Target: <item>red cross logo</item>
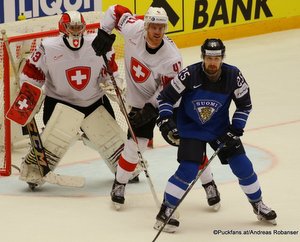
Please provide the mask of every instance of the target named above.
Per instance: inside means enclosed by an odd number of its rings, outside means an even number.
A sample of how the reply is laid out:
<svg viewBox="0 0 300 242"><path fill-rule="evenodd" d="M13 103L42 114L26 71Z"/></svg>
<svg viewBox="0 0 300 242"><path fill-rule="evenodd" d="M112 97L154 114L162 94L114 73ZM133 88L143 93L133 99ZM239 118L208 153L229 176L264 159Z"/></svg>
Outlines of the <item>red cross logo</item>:
<svg viewBox="0 0 300 242"><path fill-rule="evenodd" d="M69 70L65 70L67 79L71 87L78 91L79 91L83 90L86 87L90 80L91 74L91 68L89 67L81 66L77 67L79 66L68 69Z"/></svg>
<svg viewBox="0 0 300 242"><path fill-rule="evenodd" d="M135 82L140 83L145 82L148 78L151 72L146 66L133 57L131 59L131 67L130 69L131 75Z"/></svg>

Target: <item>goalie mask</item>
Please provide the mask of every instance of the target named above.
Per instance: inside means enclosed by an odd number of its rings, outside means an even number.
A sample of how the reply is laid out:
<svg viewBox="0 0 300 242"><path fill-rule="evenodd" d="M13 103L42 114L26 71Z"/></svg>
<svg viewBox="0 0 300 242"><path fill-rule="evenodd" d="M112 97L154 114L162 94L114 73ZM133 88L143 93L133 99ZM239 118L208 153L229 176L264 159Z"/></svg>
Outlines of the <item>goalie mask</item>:
<svg viewBox="0 0 300 242"><path fill-rule="evenodd" d="M150 7L146 13L144 17L144 25L146 32L150 23L160 24L164 24L165 26L165 32L167 32L168 22L168 17L166 11L161 7Z"/></svg>
<svg viewBox="0 0 300 242"><path fill-rule="evenodd" d="M82 37L86 27L86 24L82 14L77 11L69 11L64 13L63 13L60 20L58 24L59 26L59 30L64 36L71 48L78 49L81 47Z"/></svg>

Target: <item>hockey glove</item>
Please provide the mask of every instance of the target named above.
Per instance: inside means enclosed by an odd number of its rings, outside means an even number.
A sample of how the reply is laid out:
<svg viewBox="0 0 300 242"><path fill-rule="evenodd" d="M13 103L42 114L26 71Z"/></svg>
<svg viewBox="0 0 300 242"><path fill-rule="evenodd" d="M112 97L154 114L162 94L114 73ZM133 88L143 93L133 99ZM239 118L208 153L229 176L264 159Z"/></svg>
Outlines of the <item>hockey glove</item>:
<svg viewBox="0 0 300 242"><path fill-rule="evenodd" d="M142 109L132 108L128 116L130 123L131 124L133 128L138 128L144 125L152 120L157 118L158 116L158 109L154 107L151 103L146 103L144 107Z"/></svg>
<svg viewBox="0 0 300 242"><path fill-rule="evenodd" d="M242 136L244 131L241 129L236 129L231 125L230 125L227 131L221 136L217 139L217 143L219 144L224 143L224 144L226 147L230 147L234 146L238 144L239 137Z"/></svg>
<svg viewBox="0 0 300 242"><path fill-rule="evenodd" d="M118 98L116 94L115 88L113 84L110 80L108 80L104 83L100 83L100 85L101 89L105 92L106 96L108 96L109 99L115 102L118 102ZM126 89L125 87L126 85L123 79L121 78L116 77L115 79L120 93L122 97L124 97Z"/></svg>
<svg viewBox="0 0 300 242"><path fill-rule="evenodd" d="M180 139L176 125L172 117L166 117L162 118L158 118L157 121L157 126L158 126L161 133L166 142L173 146L179 146Z"/></svg>
<svg viewBox="0 0 300 242"><path fill-rule="evenodd" d="M109 34L103 30L102 29L98 29L98 33L92 43L92 46L97 56L101 56L104 55L111 50L113 44L115 40L116 36L115 34Z"/></svg>

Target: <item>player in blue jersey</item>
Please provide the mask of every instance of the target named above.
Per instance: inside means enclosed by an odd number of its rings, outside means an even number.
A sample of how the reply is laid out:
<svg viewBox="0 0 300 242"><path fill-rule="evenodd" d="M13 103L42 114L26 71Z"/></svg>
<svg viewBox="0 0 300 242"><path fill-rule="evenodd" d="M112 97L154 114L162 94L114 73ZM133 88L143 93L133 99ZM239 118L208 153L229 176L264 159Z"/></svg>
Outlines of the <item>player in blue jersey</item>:
<svg viewBox="0 0 300 242"><path fill-rule="evenodd" d="M159 108L159 118L157 123L163 136L173 142L180 140L178 151L178 158L179 166L174 175L169 178L164 195L164 199L156 219L155 229L160 229L190 184L196 177L200 166L203 161L202 156L206 151L207 143L215 150L222 144L226 144L218 154L221 164L228 164L234 175L238 178L240 186L251 204L254 212L260 220L264 220L276 224L276 212L265 205L262 200L262 194L259 182L256 174L239 137L243 135L244 129L250 112L252 108L249 87L241 72L237 67L224 63L225 47L221 39L207 39L201 47L203 61L193 64L182 70L158 96ZM164 228L164 232L175 232L179 225L179 221L172 217ZM178 110L176 124L172 118L173 106L181 97L181 101ZM232 100L237 108L230 119L229 108Z"/></svg>

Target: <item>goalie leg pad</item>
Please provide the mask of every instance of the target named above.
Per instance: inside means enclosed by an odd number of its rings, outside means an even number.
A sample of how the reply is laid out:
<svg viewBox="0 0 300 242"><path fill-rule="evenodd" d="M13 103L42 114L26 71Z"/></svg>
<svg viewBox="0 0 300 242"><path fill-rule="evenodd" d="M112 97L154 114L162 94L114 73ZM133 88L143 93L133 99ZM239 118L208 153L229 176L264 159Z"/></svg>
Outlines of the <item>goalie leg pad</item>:
<svg viewBox="0 0 300 242"><path fill-rule="evenodd" d="M84 132L85 136L82 137L84 143L88 146L99 152L99 153L113 174L116 174L116 169L118 162L119 157L124 147L124 143L126 139L126 134L120 127L117 123L115 119L111 116L103 106L100 106L92 113L84 119L81 127Z"/></svg>
<svg viewBox="0 0 300 242"><path fill-rule="evenodd" d="M84 114L66 105L59 103L57 103L53 112L41 136L42 141L45 148L46 153L51 170L53 171L57 165L59 161L64 155L67 151L72 143L78 139L78 134L80 130L80 127L84 118Z"/></svg>
<svg viewBox="0 0 300 242"><path fill-rule="evenodd" d="M58 103L55 108L41 136L42 141L46 154L50 169L53 171L56 167L61 159L67 151L72 143L78 139L78 133L80 129L81 124L84 118L84 114L68 106ZM25 181L34 183L39 185L38 178L42 179L41 175L37 176L38 167L37 162L35 158L33 150L32 149L28 155L25 158L21 167L20 179Z"/></svg>

